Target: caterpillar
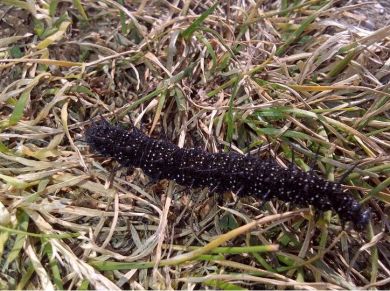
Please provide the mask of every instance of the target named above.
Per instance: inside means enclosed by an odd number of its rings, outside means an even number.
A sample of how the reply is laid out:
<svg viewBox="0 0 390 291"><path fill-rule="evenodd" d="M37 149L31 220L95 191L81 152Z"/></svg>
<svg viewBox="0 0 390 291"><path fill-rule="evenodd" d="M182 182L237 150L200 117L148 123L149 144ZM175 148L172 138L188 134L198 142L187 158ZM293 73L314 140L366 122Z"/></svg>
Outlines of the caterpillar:
<svg viewBox="0 0 390 291"><path fill-rule="evenodd" d="M92 124L85 132L85 138L92 151L106 157L111 157L125 167L141 168L147 176L154 180L169 179L181 185L193 188L200 188L207 187L217 194L232 191L239 195L252 195L265 201L276 198L282 201L304 206L311 205L321 211L334 210L343 222L352 221L356 230L363 230L371 217L369 209L364 210L355 198L343 192L340 184L323 179L311 171L305 172L293 165L284 169L271 158L263 159L231 152L225 153L211 153L195 148L180 148L169 141L151 138L133 125L129 131L118 125L113 125L103 119Z"/></svg>

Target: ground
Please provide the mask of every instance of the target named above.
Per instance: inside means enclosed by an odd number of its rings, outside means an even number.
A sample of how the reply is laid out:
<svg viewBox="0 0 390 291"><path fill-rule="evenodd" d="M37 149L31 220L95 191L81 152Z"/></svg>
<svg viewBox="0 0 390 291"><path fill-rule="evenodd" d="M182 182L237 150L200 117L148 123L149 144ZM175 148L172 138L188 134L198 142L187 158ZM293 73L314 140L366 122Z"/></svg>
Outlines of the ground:
<svg viewBox="0 0 390 291"><path fill-rule="evenodd" d="M280 1L146 1L31 1L3 0L0 5L0 287L4 289L277 289L381 289L390 288L389 215L390 196L389 109L390 4L386 1L328 1L322 0ZM214 194L208 189L187 189L167 180L150 181L140 169L120 167L116 161L94 154L85 141L85 130L102 117L127 129L133 124L150 136L167 140L181 147L196 147L209 152L231 151L264 159L274 159L282 168L293 164L305 171L310 170L330 181L338 181L346 171L352 170L343 181L343 189L373 213L364 231L357 231L351 223L344 224L334 212L321 213L311 206L290 204L276 199L265 203L251 196L237 197L236 193Z"/></svg>

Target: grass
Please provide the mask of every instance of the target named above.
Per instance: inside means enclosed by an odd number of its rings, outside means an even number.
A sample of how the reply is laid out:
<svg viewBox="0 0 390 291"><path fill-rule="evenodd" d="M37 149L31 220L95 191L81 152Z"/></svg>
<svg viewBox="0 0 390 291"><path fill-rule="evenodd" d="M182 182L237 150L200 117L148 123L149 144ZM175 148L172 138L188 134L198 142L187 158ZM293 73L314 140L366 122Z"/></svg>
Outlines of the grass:
<svg viewBox="0 0 390 291"><path fill-rule="evenodd" d="M388 54L390 47L390 26L372 30L362 29L352 16L373 4L339 6L337 1L223 1L181 1L177 6L168 1L54 1L45 2L6 0L0 2L0 148L0 288L5 289L179 289L183 288L240 289L374 289L390 288L388 211L390 203L389 111L390 103ZM236 204L234 193L223 194L223 206L205 189L183 189L169 180L151 184L140 170L130 171L119 167L112 161L93 156L83 140L83 131L101 115L129 125L130 119L146 133L155 137L164 136L180 146L199 146L211 152L230 149L242 153L250 152L262 158L272 155L282 165L289 165L294 149L296 165L307 170L314 164L320 175L335 181L355 163L360 164L348 177L344 185L367 207L371 207L374 215L366 231L358 232L349 227L343 230L337 216L332 212L321 213L272 200L260 208L260 202L251 197L241 198Z"/></svg>

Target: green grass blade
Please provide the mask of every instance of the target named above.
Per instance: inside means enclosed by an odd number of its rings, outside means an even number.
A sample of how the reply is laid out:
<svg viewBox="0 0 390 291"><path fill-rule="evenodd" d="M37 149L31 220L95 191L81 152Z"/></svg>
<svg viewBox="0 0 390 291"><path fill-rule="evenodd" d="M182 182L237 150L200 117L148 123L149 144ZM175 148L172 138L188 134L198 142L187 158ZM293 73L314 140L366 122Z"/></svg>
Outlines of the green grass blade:
<svg viewBox="0 0 390 291"><path fill-rule="evenodd" d="M197 29L199 29L199 28L207 17L212 14L218 5L219 3L217 2L201 14L189 27L182 32L182 36L183 38L188 40Z"/></svg>
<svg viewBox="0 0 390 291"><path fill-rule="evenodd" d="M24 243L27 237L28 236L26 236L22 234L17 234L15 240L14 244L7 258L6 263L8 265L14 261L18 257L20 253L23 248ZM29 223L29 216L23 211L19 211L18 215L17 216L18 226L18 230L25 232L27 231Z"/></svg>

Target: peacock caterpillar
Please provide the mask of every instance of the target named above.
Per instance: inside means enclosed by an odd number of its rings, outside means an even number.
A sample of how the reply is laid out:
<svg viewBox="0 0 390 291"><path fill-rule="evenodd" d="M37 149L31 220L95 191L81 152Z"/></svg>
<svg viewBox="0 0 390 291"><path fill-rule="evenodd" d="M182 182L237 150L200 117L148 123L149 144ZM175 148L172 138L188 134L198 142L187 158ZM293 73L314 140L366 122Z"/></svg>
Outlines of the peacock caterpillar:
<svg viewBox="0 0 390 291"><path fill-rule="evenodd" d="M118 125L113 125L103 119L94 123L87 129L85 134L87 142L93 151L105 157L111 157L125 167L141 168L147 176L155 180L165 179L172 180L181 185L193 188L207 187L212 191L218 193L233 191L238 195L252 195L264 201L276 198L283 201L303 206L313 205L317 209L321 211L333 210L337 213L342 221L352 221L356 230L363 230L370 220L370 209L363 209L356 199L344 191L339 183L328 181L311 171L305 172L294 166L283 168L272 159L261 159L232 152L224 153L211 153L195 148L180 148L169 141L151 138L135 127L127 130Z"/></svg>

